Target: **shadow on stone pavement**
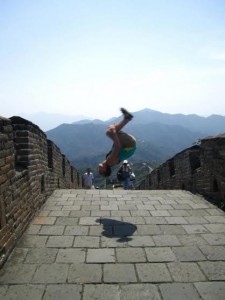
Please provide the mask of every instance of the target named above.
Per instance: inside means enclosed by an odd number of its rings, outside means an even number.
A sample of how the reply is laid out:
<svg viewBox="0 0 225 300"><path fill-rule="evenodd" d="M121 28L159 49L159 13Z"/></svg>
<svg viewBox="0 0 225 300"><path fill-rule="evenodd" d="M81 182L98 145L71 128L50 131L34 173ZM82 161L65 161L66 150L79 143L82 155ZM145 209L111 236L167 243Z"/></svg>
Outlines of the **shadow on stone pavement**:
<svg viewBox="0 0 225 300"><path fill-rule="evenodd" d="M118 238L117 242L127 242L132 240L131 235L132 237L133 233L137 230L137 228L134 224L106 218L98 218L100 219L96 219L96 222L103 225L103 228L102 235L109 238Z"/></svg>

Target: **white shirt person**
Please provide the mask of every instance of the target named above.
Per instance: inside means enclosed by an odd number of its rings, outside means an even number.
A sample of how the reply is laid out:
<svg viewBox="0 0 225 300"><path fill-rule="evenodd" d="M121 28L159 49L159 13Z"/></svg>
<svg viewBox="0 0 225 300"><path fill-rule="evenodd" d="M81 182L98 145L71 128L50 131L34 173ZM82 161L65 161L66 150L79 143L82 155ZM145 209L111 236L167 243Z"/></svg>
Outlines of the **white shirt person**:
<svg viewBox="0 0 225 300"><path fill-rule="evenodd" d="M87 168L87 173L86 171L83 175L83 187L86 189L91 189L92 187L94 178L93 173L92 173L90 168Z"/></svg>

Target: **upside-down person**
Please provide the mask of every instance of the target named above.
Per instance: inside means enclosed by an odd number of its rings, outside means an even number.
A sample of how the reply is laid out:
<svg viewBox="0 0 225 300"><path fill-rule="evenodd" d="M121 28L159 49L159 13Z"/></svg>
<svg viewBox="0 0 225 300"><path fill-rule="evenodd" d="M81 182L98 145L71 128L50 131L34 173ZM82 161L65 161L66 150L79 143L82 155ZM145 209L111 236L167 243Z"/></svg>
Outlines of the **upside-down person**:
<svg viewBox="0 0 225 300"><path fill-rule="evenodd" d="M108 137L112 139L113 143L112 147L110 151L106 156L106 159L99 163L99 174L105 177L107 177L111 175L111 167L112 167L118 164L124 160L127 159L133 155L136 149L136 138L131 135L121 130L126 124L132 120L133 116L133 115L123 108L121 108L121 111L123 115L123 119L122 120L115 124L110 125L107 129L106 134Z"/></svg>

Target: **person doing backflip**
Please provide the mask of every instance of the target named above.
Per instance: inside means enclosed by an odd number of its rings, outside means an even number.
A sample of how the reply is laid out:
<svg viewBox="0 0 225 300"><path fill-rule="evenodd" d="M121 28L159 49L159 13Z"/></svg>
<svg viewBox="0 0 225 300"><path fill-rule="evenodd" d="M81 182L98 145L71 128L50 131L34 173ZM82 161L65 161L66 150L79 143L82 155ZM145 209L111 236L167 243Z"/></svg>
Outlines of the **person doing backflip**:
<svg viewBox="0 0 225 300"><path fill-rule="evenodd" d="M102 176L107 177L111 175L111 167L112 167L118 164L122 161L126 159L127 159L133 155L136 149L136 138L131 135L121 130L126 124L132 120L133 116L133 115L123 108L121 108L121 111L123 115L123 119L117 123L115 124L110 125L107 129L106 134L108 137L112 139L113 143L112 147L110 151L106 156L106 159L101 162L98 166L99 170L99 174Z"/></svg>

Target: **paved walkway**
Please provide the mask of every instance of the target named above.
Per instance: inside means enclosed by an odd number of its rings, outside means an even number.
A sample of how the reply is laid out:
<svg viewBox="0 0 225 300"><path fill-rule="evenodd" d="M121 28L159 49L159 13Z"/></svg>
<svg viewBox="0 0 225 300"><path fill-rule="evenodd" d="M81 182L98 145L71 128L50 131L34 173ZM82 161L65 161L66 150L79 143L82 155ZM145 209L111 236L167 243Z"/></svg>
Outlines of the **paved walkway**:
<svg viewBox="0 0 225 300"><path fill-rule="evenodd" d="M225 300L225 214L220 210L200 197L184 191L132 191L116 190L112 191L104 190L56 190L36 216L12 253L10 257L0 272L0 299L32 300L63 299L87 300L91 299L110 300L180 300L214 300Z"/></svg>

